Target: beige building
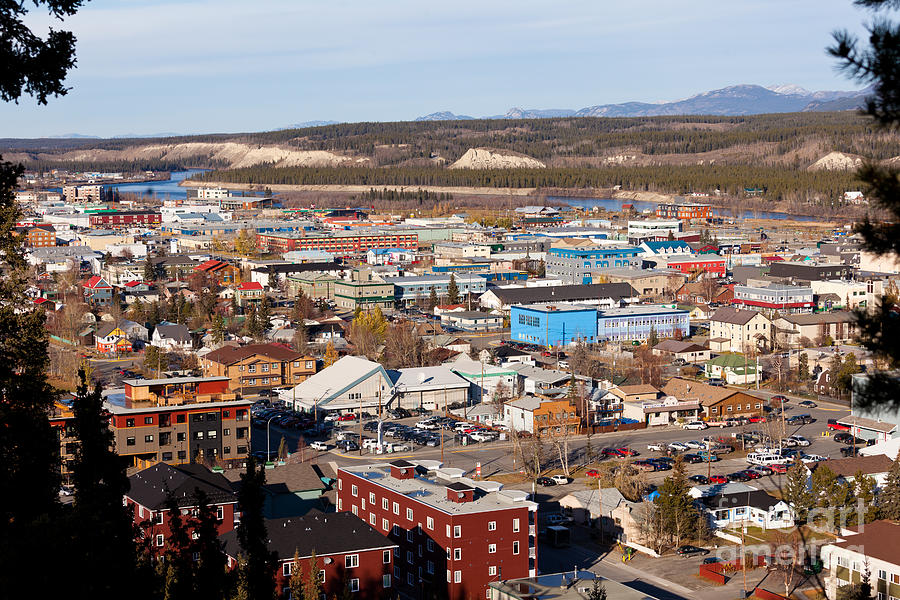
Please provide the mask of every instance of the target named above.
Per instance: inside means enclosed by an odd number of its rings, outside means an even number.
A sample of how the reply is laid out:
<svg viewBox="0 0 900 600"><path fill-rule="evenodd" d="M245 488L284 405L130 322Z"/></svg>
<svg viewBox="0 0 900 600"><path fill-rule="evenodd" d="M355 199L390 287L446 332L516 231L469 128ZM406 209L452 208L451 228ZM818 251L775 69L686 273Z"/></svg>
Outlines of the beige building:
<svg viewBox="0 0 900 600"><path fill-rule="evenodd" d="M834 343L843 343L851 341L856 337L857 329L854 313L847 311L809 314L785 315L776 319L773 324L777 344L783 347L796 348L807 346L816 345L826 337L830 337Z"/></svg>
<svg viewBox="0 0 900 600"><path fill-rule="evenodd" d="M321 272L307 272L300 274L287 276L285 280L287 291L290 296L297 296L302 291L305 296L314 300L323 299L330 299L334 298L334 285L338 278Z"/></svg>
<svg viewBox="0 0 900 600"><path fill-rule="evenodd" d="M753 350L764 351L771 348L774 337L774 328L769 319L761 313L755 311L738 309L730 307L721 307L710 317L710 349L714 352L738 352L742 353Z"/></svg>
<svg viewBox="0 0 900 600"><path fill-rule="evenodd" d="M597 277L597 283L627 283L631 285L641 298L650 298L663 297L668 299L672 298L674 292L680 288L687 279L687 275L675 271L663 270L617 269L606 269L602 275Z"/></svg>

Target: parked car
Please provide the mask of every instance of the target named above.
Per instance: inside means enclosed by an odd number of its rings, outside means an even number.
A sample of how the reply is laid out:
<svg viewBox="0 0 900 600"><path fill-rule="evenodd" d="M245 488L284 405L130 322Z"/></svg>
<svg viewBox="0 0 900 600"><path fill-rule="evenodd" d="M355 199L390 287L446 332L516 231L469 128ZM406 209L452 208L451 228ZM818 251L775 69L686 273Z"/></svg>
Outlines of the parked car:
<svg viewBox="0 0 900 600"><path fill-rule="evenodd" d="M775 473L778 474L786 474L788 471L788 466L784 464L780 463L776 463L767 466Z"/></svg>
<svg viewBox="0 0 900 600"><path fill-rule="evenodd" d="M651 472L658 470L658 463L655 463L649 460L644 460L642 461L636 461L631 465L640 471Z"/></svg>
<svg viewBox="0 0 900 600"><path fill-rule="evenodd" d="M728 480L725 476L719 475L714 475L708 478L708 484L724 484L728 482Z"/></svg>
<svg viewBox="0 0 900 600"><path fill-rule="evenodd" d="M838 423L836 419L827 419L827 428L833 431L849 431L850 427L844 424Z"/></svg>
<svg viewBox="0 0 900 600"><path fill-rule="evenodd" d="M809 424L814 422L815 420L811 415L807 414L800 414L798 415L794 415L785 419L785 423L789 425L796 425Z"/></svg>
<svg viewBox="0 0 900 600"><path fill-rule="evenodd" d="M725 386L725 382L723 379L714 377L708 379L707 383L712 386L721 387Z"/></svg>
<svg viewBox="0 0 900 600"><path fill-rule="evenodd" d="M752 471L759 473L764 476L768 476L773 475L775 471L771 467L762 465L757 465L747 470Z"/></svg>
<svg viewBox="0 0 900 600"><path fill-rule="evenodd" d="M691 421L683 425L683 429L688 430L704 430L708 428L707 424L701 421Z"/></svg>
<svg viewBox="0 0 900 600"><path fill-rule="evenodd" d="M647 449L650 451L664 452L666 449L666 444L658 442L647 445Z"/></svg>
<svg viewBox="0 0 900 600"><path fill-rule="evenodd" d="M791 435L787 439L791 440L798 446L802 447L806 447L810 446L810 441L804 437L799 435Z"/></svg>
<svg viewBox="0 0 900 600"><path fill-rule="evenodd" d="M309 448L319 451L326 451L330 448L327 443L322 441L314 441L309 444Z"/></svg>
<svg viewBox="0 0 900 600"><path fill-rule="evenodd" d="M858 438L847 432L841 432L834 434L833 438L835 442L849 445L853 445L864 444L865 440Z"/></svg>
<svg viewBox="0 0 900 600"><path fill-rule="evenodd" d="M711 552L707 549L691 545L684 545L677 548L675 552L680 556L685 557L689 557L699 555L707 555Z"/></svg>
<svg viewBox="0 0 900 600"><path fill-rule="evenodd" d="M706 443L696 440L690 440L685 442L684 443L691 449L702 449L706 447Z"/></svg>
<svg viewBox="0 0 900 600"><path fill-rule="evenodd" d="M569 483L569 478L563 475L554 475L550 478L558 485L565 485Z"/></svg>
<svg viewBox="0 0 900 600"><path fill-rule="evenodd" d="M694 464L704 462L703 458L699 454L691 453L687 453L689 454L684 454L682 458L686 462L690 464Z"/></svg>
<svg viewBox="0 0 900 600"><path fill-rule="evenodd" d="M586 471L585 475L588 477L597 478L601 477L599 471L595 469L591 469L591 470Z"/></svg>
<svg viewBox="0 0 900 600"><path fill-rule="evenodd" d="M748 475L741 471L739 472L731 473L725 476L729 482L740 482L744 483L749 481L752 479Z"/></svg>
<svg viewBox="0 0 900 600"><path fill-rule="evenodd" d="M695 484L700 485L706 485L710 483L710 480L706 476L697 474L699 475L694 475L688 478L688 480Z"/></svg>
<svg viewBox="0 0 900 600"><path fill-rule="evenodd" d="M668 449L675 451L685 451L690 448L684 443L680 442L673 442L668 445Z"/></svg>
<svg viewBox="0 0 900 600"><path fill-rule="evenodd" d="M536 479L537 485L548 487L557 485L553 479L549 477L541 476Z"/></svg>
<svg viewBox="0 0 900 600"><path fill-rule="evenodd" d="M816 408L817 406L818 405L814 402L809 400L804 400L800 402L799 401L798 406L805 408Z"/></svg>

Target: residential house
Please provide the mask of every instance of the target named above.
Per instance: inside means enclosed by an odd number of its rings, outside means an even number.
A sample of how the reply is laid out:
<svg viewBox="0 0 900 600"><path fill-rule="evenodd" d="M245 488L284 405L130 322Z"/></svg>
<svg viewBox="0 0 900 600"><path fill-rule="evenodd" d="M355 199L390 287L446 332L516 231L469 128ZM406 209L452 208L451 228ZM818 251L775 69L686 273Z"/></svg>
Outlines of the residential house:
<svg viewBox="0 0 900 600"><path fill-rule="evenodd" d="M399 547L374 527L349 512L327 514L316 511L300 517L296 516L266 520L267 548L276 558L275 580L277 597L287 597L289 583L296 567L293 559L298 556L301 573L309 573L313 554L321 574L320 582L322 593L326 598L337 597L348 592L361 600L378 600L394 596L397 582L394 578L395 553ZM236 530L220 536L229 569L235 568L242 553Z"/></svg>
<svg viewBox="0 0 900 600"><path fill-rule="evenodd" d="M762 313L750 310L743 310L730 307L721 307L710 317L710 349L715 352L747 352L753 350L765 350L771 347L774 338L772 322Z"/></svg>
<svg viewBox="0 0 900 600"><path fill-rule="evenodd" d="M512 397L515 393L517 372L510 368L500 367L472 360L467 356L461 354L453 360L443 363L455 373L470 382L470 401L479 402L486 398L491 399L496 395L502 398Z"/></svg>
<svg viewBox="0 0 900 600"><path fill-rule="evenodd" d="M724 493L704 497L700 499L712 527L718 529L747 526L769 529L789 528L794 526L794 515L793 508L786 502L778 499L761 490L753 490L744 492Z"/></svg>
<svg viewBox="0 0 900 600"><path fill-rule="evenodd" d="M900 523L887 520L879 520L856 527L843 528L836 541L823 546L820 553L827 575L825 579L825 592L828 600L835 600L839 597L839 590L847 585L860 583L864 577L868 578L872 587L872 591L878 599L900 598Z"/></svg>
<svg viewBox="0 0 900 600"><path fill-rule="evenodd" d="M872 478L878 488L885 485L890 470L895 460L883 454L875 454L870 456L856 456L832 459L817 462L805 465L810 477L818 468L827 468L837 476L839 480L854 483L856 474L861 473Z"/></svg>
<svg viewBox="0 0 900 600"><path fill-rule="evenodd" d="M617 539L619 530L611 514L625 499L616 487L606 488L599 488L591 485L590 489L571 492L558 501L564 514L572 517L575 523L587 525L593 529L598 530L609 539Z"/></svg>
<svg viewBox="0 0 900 600"><path fill-rule="evenodd" d="M238 305L244 307L253 304L260 304L265 296L262 284L255 282L242 282L235 287L235 296Z"/></svg>
<svg viewBox="0 0 900 600"><path fill-rule="evenodd" d="M97 330L94 337L96 350L102 354L123 354L132 352L133 348L127 333L120 327L114 323L103 323Z"/></svg>
<svg viewBox="0 0 900 600"><path fill-rule="evenodd" d="M500 315L477 311L448 311L441 314L441 322L444 327L451 326L466 331L492 331L499 330L503 324L503 317Z"/></svg>
<svg viewBox="0 0 900 600"><path fill-rule="evenodd" d="M653 348L653 355L666 357L669 361L681 359L687 363L699 363L710 359L710 350L704 346L691 342L672 340L663 340Z"/></svg>
<svg viewBox="0 0 900 600"><path fill-rule="evenodd" d="M846 343L854 340L857 334L856 317L851 311L838 311L825 313L784 315L774 319L773 326L777 343L784 347L796 348L805 347L829 338L835 343Z"/></svg>
<svg viewBox="0 0 900 600"><path fill-rule="evenodd" d="M636 385L618 386L614 386L609 389L610 394L618 398L623 402L645 402L656 401L660 394L660 390L651 385L641 384Z"/></svg>
<svg viewBox="0 0 900 600"><path fill-rule="evenodd" d="M677 377L668 381L662 390L664 394L675 397L683 401L699 401L703 408L704 417L711 420L717 420L725 418L741 416L757 416L763 412L766 401L744 392L722 387L711 386L707 384Z"/></svg>
<svg viewBox="0 0 900 600"><path fill-rule="evenodd" d="M191 351L193 347L193 343L191 335L187 327L182 324L177 324L166 323L157 325L151 337L150 344L170 352L187 352Z"/></svg>
<svg viewBox="0 0 900 600"><path fill-rule="evenodd" d="M82 283L82 289L85 302L93 306L107 306L111 304L113 293L113 288L103 277L97 276L93 276Z"/></svg>
<svg viewBox="0 0 900 600"><path fill-rule="evenodd" d="M705 371L707 377L720 379L731 385L747 385L755 383L759 380L756 362L743 355L724 354L707 361Z"/></svg>
<svg viewBox="0 0 900 600"><path fill-rule="evenodd" d="M316 373L316 358L302 354L280 344L252 344L245 346L224 346L205 355L200 362L205 376L225 376L230 378L229 389L232 391L269 389L298 384Z"/></svg>
<svg viewBox="0 0 900 600"><path fill-rule="evenodd" d="M239 268L227 262L215 259L211 259L194 267L194 274L207 277L222 286L226 286L241 282L241 272Z"/></svg>
<svg viewBox="0 0 900 600"><path fill-rule="evenodd" d="M329 487L326 483L319 466L305 462L279 461L274 467L266 469L266 481L263 487L264 496L263 515L270 519L304 515L314 510L333 513L333 505L325 494ZM239 490L243 470L231 469L224 473L234 487ZM303 452L316 452L298 447L297 452L303 461Z"/></svg>

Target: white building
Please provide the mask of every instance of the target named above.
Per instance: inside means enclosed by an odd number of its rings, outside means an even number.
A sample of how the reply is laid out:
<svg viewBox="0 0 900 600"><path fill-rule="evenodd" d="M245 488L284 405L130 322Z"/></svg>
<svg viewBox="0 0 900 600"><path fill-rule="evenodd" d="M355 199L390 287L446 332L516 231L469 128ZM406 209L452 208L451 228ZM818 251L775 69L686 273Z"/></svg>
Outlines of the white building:
<svg viewBox="0 0 900 600"><path fill-rule="evenodd" d="M344 356L332 365L320 371L294 387L280 392L278 397L295 410L311 412L322 410L341 413L356 413L362 411L377 413L380 407L385 407L391 398L391 391L394 386L390 377L381 364L362 358L353 356Z"/></svg>
<svg viewBox="0 0 900 600"><path fill-rule="evenodd" d="M830 600L836 600L840 587L861 581L864 574L868 573L872 589L878 599L900 598L900 523L884 520L880 520L861 526L842 529L841 533L835 542L821 547L821 558L828 573L825 579L826 597Z"/></svg>

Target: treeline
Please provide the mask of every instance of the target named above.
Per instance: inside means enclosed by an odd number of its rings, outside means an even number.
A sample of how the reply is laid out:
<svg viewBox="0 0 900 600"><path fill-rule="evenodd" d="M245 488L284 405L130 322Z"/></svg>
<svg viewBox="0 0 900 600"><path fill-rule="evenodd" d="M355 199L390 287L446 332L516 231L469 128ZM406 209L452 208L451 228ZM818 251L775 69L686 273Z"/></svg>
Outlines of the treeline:
<svg viewBox="0 0 900 600"><path fill-rule="evenodd" d="M633 191L649 191L675 193L712 192L718 189L729 195L742 195L745 188L765 189L767 198L776 200L805 198L816 199L833 199L860 185L851 171L821 171L811 172L783 167L764 167L715 164L715 165L578 168L518 169L487 170L445 169L439 167L405 168L370 168L348 167L318 168L282 168L262 166L207 172L194 177L202 181L262 185L282 184L293 185L364 185L376 187L387 186L444 186L451 187L608 189L617 186Z"/></svg>
<svg viewBox="0 0 900 600"><path fill-rule="evenodd" d="M323 150L378 159L383 164L403 165L406 161L425 160L437 156L453 161L471 147L488 147L518 152L546 161L556 157L595 157L608 155L613 152L646 154L652 156L689 154L766 144L761 152L747 154L746 161L767 162L765 157L781 157L792 151L812 148L824 152L833 150L861 154L878 160L900 155L900 138L876 129L869 120L850 111L829 113L790 113L746 116L681 116L614 118L578 117L543 119L491 119L433 122L352 123L255 133L201 135L165 138L98 140L0 140L1 152L29 152L39 159L28 167L122 170L132 169L173 170L189 166L222 167L210 158L190 158L190 165L146 158L138 161L56 162L50 156L75 149L122 150L136 145L231 141L252 144L281 144L304 150Z"/></svg>
<svg viewBox="0 0 900 600"><path fill-rule="evenodd" d="M371 188L369 191L362 194L357 198L367 201L383 200L388 201L398 201L411 200L416 201L420 204L424 202L439 202L453 199L452 193L440 192L431 192L427 190L419 189L412 191L391 189L387 188L379 189Z"/></svg>

